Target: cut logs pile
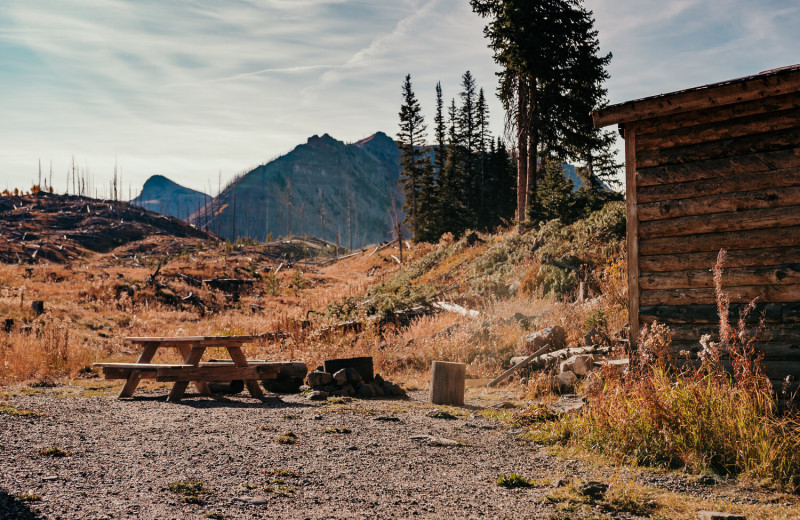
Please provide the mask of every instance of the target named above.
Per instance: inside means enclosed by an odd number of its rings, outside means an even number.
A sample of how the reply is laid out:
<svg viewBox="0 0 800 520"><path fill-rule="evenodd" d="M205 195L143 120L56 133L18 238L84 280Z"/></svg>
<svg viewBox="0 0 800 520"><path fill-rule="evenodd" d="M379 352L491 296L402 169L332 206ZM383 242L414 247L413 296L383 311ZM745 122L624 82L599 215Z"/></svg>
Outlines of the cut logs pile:
<svg viewBox="0 0 800 520"><path fill-rule="evenodd" d="M325 360L324 365L309 373L306 379L306 384L301 389L309 400L325 400L329 397L395 398L406 396L405 391L397 384L383 379L379 374L373 375L372 357L361 357L359 358Z"/></svg>
<svg viewBox="0 0 800 520"><path fill-rule="evenodd" d="M565 348L566 334L562 326L547 327L525 337L525 344L534 352L530 355L511 358L511 367L487 385L493 386L515 375L525 379L535 370L552 372L552 387L560 391L570 391L581 378L585 377L594 370L603 366L612 366L623 371L628 365L628 359L616 360L607 359L607 355L611 352L611 347L598 345L596 341L601 334L594 327L584 337L584 346L569 348Z"/></svg>

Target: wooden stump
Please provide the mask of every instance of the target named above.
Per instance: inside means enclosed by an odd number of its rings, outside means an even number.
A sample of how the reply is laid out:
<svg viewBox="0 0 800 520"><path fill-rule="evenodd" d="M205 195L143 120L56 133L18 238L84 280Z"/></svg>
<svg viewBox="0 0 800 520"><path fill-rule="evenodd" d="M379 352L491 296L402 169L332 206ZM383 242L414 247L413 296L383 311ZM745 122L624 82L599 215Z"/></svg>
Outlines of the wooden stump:
<svg viewBox="0 0 800 520"><path fill-rule="evenodd" d="M458 363L438 361L433 361L431 371L431 387L430 394L432 403L448 405L463 406L464 402L465 382L466 365L462 363Z"/></svg>

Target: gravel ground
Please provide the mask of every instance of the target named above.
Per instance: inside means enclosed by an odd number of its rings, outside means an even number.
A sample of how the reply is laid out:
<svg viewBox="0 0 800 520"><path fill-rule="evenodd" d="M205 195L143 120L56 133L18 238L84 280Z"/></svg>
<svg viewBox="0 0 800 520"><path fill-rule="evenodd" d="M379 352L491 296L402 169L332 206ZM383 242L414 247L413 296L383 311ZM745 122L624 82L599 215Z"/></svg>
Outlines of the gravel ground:
<svg viewBox="0 0 800 520"><path fill-rule="evenodd" d="M119 400L109 395L76 397L63 387L10 398L14 406L43 413L38 417L0 415L0 518L18 519L195 518L350 518L585 518L593 517L586 511L563 517L545 496L554 491L549 482L566 477L584 478L597 471L582 462L551 457L544 448L518 439L520 433L476 412L488 403L469 399L466 408L448 410L458 415L453 421L427 416L432 409L425 392L412 392L407 401L361 400L338 404L309 402L299 396L270 397L262 402L245 396L205 397L190 394L180 403L166 403L164 389L150 394L140 391L133 400ZM197 494L202 504L188 503L168 489L170 482L200 479L208 492ZM505 489L494 484L499 474L518 473L542 482L533 488ZM667 486L687 487L686 479L662 475L648 477ZM295 444L281 444L276 440L290 431L296 436ZM39 453L54 447L69 455L56 457ZM613 518L639 518L627 513L614 513ZM22 494L34 495L34 501L20 498Z"/></svg>

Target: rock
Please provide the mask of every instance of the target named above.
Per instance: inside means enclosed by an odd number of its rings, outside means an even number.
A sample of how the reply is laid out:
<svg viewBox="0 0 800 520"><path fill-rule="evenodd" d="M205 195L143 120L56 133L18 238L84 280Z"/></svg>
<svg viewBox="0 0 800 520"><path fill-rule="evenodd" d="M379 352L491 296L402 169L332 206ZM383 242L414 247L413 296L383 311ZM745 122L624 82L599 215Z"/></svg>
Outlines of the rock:
<svg viewBox="0 0 800 520"><path fill-rule="evenodd" d="M521 282L519 280L515 280L510 284L508 288L508 292L510 296L514 296L518 293L521 286Z"/></svg>
<svg viewBox="0 0 800 520"><path fill-rule="evenodd" d="M356 395L355 388L349 384L345 384L345 385L330 393L332 396L345 397L351 397Z"/></svg>
<svg viewBox="0 0 800 520"><path fill-rule="evenodd" d="M300 392L307 392L313 389L308 385L301 385L299 389Z"/></svg>
<svg viewBox="0 0 800 520"><path fill-rule="evenodd" d="M554 480L551 485L554 488L559 488L564 487L570 484L572 480L563 478L559 478L555 480Z"/></svg>
<svg viewBox="0 0 800 520"><path fill-rule="evenodd" d="M311 387L324 386L329 384L334 380L331 374L327 372L320 372L315 370L309 373L306 379L306 384Z"/></svg>
<svg viewBox="0 0 800 520"><path fill-rule="evenodd" d="M323 391L316 390L307 394L306 397L308 400L317 401L323 401L328 399L329 395L328 393Z"/></svg>
<svg viewBox="0 0 800 520"><path fill-rule="evenodd" d="M594 364L595 366L600 368L614 370L623 373L627 371L630 365L630 361L627 357L622 359L615 359L595 361Z"/></svg>
<svg viewBox="0 0 800 520"><path fill-rule="evenodd" d="M595 500L603 498L604 494L609 489L607 484L595 481L588 481L578 486L576 489L581 495L587 496Z"/></svg>
<svg viewBox="0 0 800 520"><path fill-rule="evenodd" d="M361 397L368 398L375 397L377 394L375 387L369 383L363 383L358 389L358 395Z"/></svg>
<svg viewBox="0 0 800 520"><path fill-rule="evenodd" d="M584 389L588 391L592 391L601 389L603 384L603 380L601 376L595 371L588 373L584 381Z"/></svg>
<svg viewBox="0 0 800 520"><path fill-rule="evenodd" d="M405 391L397 384L389 381L384 381L383 386L382 384L384 390L387 395L394 397L401 397L406 395Z"/></svg>
<svg viewBox="0 0 800 520"><path fill-rule="evenodd" d="M359 371L355 368L349 367L345 369L347 379L347 382L355 385L365 380L372 380L372 376L368 379L363 378Z"/></svg>
<svg viewBox="0 0 800 520"><path fill-rule="evenodd" d="M520 363L526 360L529 356L516 356L511 358L510 363L511 366L515 366Z"/></svg>
<svg viewBox="0 0 800 520"><path fill-rule="evenodd" d="M700 477L699 476L698 482L699 484L704 485L713 485L717 484L717 480L712 476L708 475L704 475Z"/></svg>
<svg viewBox="0 0 800 520"><path fill-rule="evenodd" d="M572 356L560 364L559 372L564 372L571 371L577 375L584 376L594 368L594 356L590 354L585 354L581 355L576 355Z"/></svg>
<svg viewBox="0 0 800 520"><path fill-rule="evenodd" d="M592 327L583 337L583 342L585 346L592 346L596 344L595 337L602 334L600 330L596 327Z"/></svg>
<svg viewBox="0 0 800 520"><path fill-rule="evenodd" d="M701 520L747 520L746 516L737 514L720 512L714 512L702 510L698 512L698 518Z"/></svg>
<svg viewBox="0 0 800 520"><path fill-rule="evenodd" d="M333 374L333 380L336 384L340 386L344 386L348 381L348 380L345 368L339 370Z"/></svg>
<svg viewBox="0 0 800 520"><path fill-rule="evenodd" d="M549 344L553 350L559 349L564 346L566 338L566 333L562 327L556 325L556 326L543 329L527 336L525 339L528 348L534 351L539 349Z"/></svg>
<svg viewBox="0 0 800 520"><path fill-rule="evenodd" d="M372 357L366 356L367 357L362 357L339 359L333 359L324 361L324 368L326 372L334 373L343 368L351 368L356 370L359 374L361 378L360 380L371 382L373 378L373 361ZM354 383L355 381L349 378L349 382Z"/></svg>
<svg viewBox="0 0 800 520"><path fill-rule="evenodd" d="M577 381L577 377L572 371L567 371L554 376L553 381L554 386L561 392L564 392L572 389Z"/></svg>
<svg viewBox="0 0 800 520"><path fill-rule="evenodd" d="M559 400L554 403L546 404L547 408L556 413L562 414L579 410L585 406L585 401L583 397L575 394L565 394L560 396Z"/></svg>

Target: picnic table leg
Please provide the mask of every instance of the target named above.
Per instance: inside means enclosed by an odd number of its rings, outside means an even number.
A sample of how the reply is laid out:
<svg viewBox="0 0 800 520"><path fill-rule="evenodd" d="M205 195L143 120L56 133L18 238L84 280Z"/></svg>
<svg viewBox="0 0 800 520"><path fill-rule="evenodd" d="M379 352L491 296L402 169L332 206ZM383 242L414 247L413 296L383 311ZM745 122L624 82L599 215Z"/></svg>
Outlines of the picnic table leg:
<svg viewBox="0 0 800 520"><path fill-rule="evenodd" d="M186 364L192 364L197 365L200 359L198 357L197 362L190 362L189 359L191 354L192 348L188 345L181 345L177 347L183 358ZM195 381L193 383L197 391L202 395L210 395L211 393L210 388L207 382Z"/></svg>
<svg viewBox="0 0 800 520"><path fill-rule="evenodd" d="M241 348L242 347L227 347L230 356L234 363L238 367L247 367L248 365L247 360ZM262 399L265 397L257 380L248 379L244 381L251 396L255 398Z"/></svg>
<svg viewBox="0 0 800 520"><path fill-rule="evenodd" d="M178 381L173 386L167 398L167 401L177 401L181 399L189 383L188 381ZM204 352L206 347L194 345L196 346L192 346L188 354L185 358L185 364L188 364L197 366Z"/></svg>
<svg viewBox="0 0 800 520"><path fill-rule="evenodd" d="M139 370L132 370L118 397L120 398L132 396L139 384L141 379ZM155 355L158 347L158 343L145 343L142 351L136 363L149 363Z"/></svg>

